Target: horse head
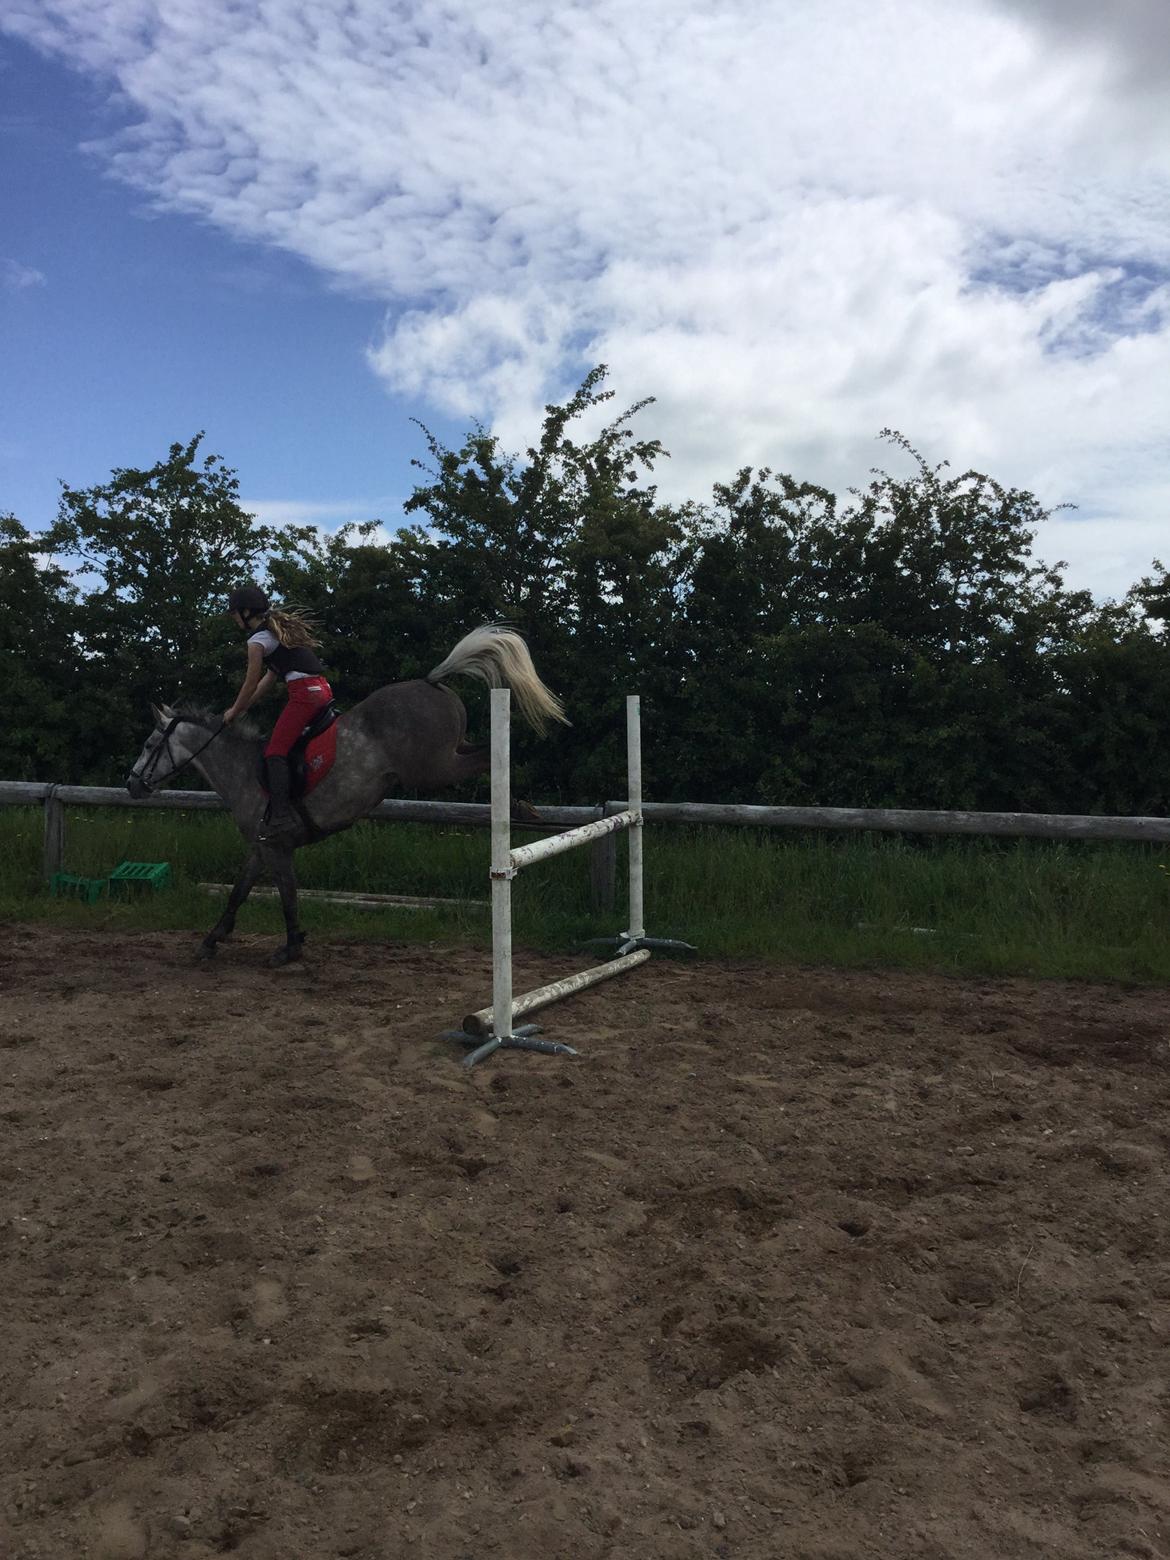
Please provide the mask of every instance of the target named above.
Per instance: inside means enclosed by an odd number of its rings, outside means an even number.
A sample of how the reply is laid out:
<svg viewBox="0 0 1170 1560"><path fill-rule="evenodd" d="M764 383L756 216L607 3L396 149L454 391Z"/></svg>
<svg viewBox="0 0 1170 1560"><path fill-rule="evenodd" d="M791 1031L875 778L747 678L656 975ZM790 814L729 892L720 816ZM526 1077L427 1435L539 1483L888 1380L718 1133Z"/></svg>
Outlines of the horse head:
<svg viewBox="0 0 1170 1560"><path fill-rule="evenodd" d="M126 779L127 790L133 799L143 799L185 767L210 740L201 725L180 715L170 707L151 705L155 725Z"/></svg>

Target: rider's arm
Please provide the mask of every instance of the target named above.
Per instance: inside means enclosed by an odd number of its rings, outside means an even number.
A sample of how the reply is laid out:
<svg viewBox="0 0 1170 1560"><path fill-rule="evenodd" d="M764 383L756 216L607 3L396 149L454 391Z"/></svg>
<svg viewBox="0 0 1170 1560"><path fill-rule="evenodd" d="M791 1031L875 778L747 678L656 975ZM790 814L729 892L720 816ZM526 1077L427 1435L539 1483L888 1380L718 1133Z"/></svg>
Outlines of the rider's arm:
<svg viewBox="0 0 1170 1560"><path fill-rule="evenodd" d="M249 642L247 646L248 656L248 667L242 684L234 702L223 714L225 723L234 719L248 708L257 694L261 683L265 675L263 667L264 654L261 645Z"/></svg>
<svg viewBox="0 0 1170 1560"><path fill-rule="evenodd" d="M269 669L263 675L248 703L249 707L256 702L267 695L276 680L276 674Z"/></svg>

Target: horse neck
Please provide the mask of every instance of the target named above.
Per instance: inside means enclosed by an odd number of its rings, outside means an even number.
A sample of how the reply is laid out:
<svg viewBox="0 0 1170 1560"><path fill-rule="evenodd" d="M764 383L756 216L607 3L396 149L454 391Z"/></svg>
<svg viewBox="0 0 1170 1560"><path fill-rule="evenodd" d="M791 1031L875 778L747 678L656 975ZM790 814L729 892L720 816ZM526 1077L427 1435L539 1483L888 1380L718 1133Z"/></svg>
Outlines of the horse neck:
<svg viewBox="0 0 1170 1560"><path fill-rule="evenodd" d="M213 741L194 760L194 765L212 787L230 807L259 786L258 767L261 745L259 741L232 736L220 741Z"/></svg>

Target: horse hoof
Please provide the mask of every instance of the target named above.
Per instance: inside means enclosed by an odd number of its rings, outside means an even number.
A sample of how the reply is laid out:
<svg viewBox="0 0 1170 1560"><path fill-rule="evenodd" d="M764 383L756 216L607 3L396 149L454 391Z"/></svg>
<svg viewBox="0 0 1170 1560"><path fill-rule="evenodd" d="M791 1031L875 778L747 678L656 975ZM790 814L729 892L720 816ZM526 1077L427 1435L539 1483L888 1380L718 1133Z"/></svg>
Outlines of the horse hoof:
<svg viewBox="0 0 1170 1560"><path fill-rule="evenodd" d="M215 957L217 953L217 943L206 941L200 944L196 957L198 961L206 961Z"/></svg>
<svg viewBox="0 0 1170 1560"><path fill-rule="evenodd" d="M283 947L275 951L267 960L269 968L279 968L300 960L302 956L300 946L291 947Z"/></svg>

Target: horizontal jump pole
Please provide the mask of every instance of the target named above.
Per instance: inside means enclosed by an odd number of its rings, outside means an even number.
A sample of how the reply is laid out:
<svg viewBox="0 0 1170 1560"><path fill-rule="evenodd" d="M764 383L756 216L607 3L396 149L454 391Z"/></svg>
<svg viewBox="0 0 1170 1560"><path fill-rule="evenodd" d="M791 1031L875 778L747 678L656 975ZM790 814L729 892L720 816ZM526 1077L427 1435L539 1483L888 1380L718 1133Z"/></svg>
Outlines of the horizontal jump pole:
<svg viewBox="0 0 1170 1560"><path fill-rule="evenodd" d="M603 981L610 979L646 962L651 956L648 950L642 949L542 986L515 998L511 1003L513 1021ZM495 1010L490 1006L463 1018L463 1029L468 1034L482 1038L495 1033Z"/></svg>
<svg viewBox="0 0 1170 1560"><path fill-rule="evenodd" d="M631 827L635 821L634 813L625 811L510 850L511 867L515 870L554 856Z"/></svg>

